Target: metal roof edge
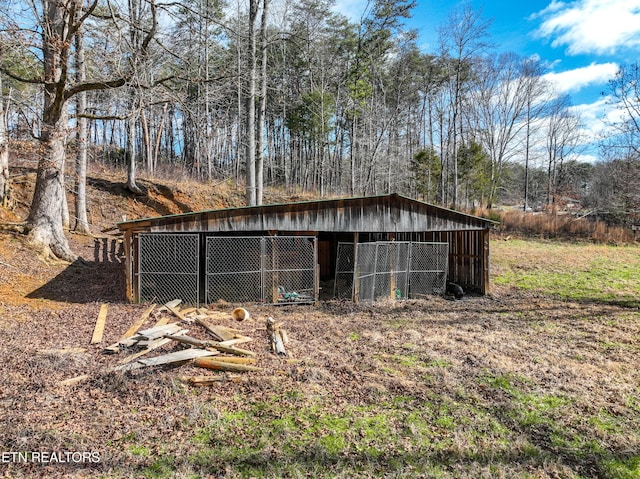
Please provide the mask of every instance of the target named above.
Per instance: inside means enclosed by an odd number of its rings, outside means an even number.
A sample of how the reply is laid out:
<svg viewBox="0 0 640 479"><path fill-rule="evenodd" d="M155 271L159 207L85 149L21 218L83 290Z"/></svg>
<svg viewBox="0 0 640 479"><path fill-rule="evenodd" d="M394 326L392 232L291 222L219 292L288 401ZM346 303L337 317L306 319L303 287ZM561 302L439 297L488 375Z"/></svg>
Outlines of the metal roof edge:
<svg viewBox="0 0 640 479"><path fill-rule="evenodd" d="M352 202L364 200L391 198L397 198L403 201L428 206L449 213L491 224L499 224L499 222L485 218L472 215L448 208L421 201L398 193L392 193L380 195L352 197L343 197L324 199L307 200L294 202L276 203L262 205L234 207L204 210L167 215L134 219L115 223L120 230L127 229L127 225L133 227L135 224L145 222L201 215L211 213L218 213L238 211L269 209L281 207L300 205L328 204L343 201Z"/></svg>

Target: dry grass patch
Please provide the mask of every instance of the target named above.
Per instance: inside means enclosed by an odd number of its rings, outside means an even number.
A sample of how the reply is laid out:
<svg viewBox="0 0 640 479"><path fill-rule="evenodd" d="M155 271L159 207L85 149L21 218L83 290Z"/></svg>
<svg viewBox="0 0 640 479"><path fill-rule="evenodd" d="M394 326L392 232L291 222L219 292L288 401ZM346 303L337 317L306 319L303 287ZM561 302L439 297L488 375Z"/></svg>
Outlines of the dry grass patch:
<svg viewBox="0 0 640 479"><path fill-rule="evenodd" d="M178 376L201 373L192 366L158 368L118 374L99 372L115 360L89 344L100 303L75 301L57 302L57 311L37 307L37 298L4 303L0 328L3 339L0 367L4 387L0 391L0 444L3 451L98 451L102 461L92 464L3 464L3 475L14 478L83 477L117 478L368 477L428 478L497 477L520 478L640 478L640 374L636 365L640 347L640 312L628 302L602 300L566 300L539 290L497 285L490 296L451 301L443 298L358 305L333 301L317 306L283 307L249 306L252 318L241 324L264 372L248 374L248 383L222 383L210 388L191 388L178 381ZM582 263L569 257L578 252L591 260L604 256L600 250L563 249L561 244L550 255L539 252L548 246L506 241L493 249L495 279L505 272L521 270L517 262L540 257L539 275L563 261L568 271ZM146 307L110 301L104 344L112 343ZM282 359L271 355L263 324L266 314L286 323L293 358ZM90 275L76 273L64 277L69 287L91 290ZM88 373L91 380L69 388L57 387L59 380ZM62 272L44 264L43 276L57 278Z"/></svg>

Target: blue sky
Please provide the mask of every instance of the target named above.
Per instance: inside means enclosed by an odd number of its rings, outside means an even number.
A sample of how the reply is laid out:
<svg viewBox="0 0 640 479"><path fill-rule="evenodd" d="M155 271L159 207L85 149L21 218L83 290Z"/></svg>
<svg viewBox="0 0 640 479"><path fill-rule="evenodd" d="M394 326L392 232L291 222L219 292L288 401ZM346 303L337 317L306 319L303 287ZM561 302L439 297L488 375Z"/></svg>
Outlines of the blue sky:
<svg viewBox="0 0 640 479"><path fill-rule="evenodd" d="M576 110L582 118L586 131L593 138L602 132L605 127L603 120L607 115L615 115L607 107L606 97L601 94L607 90L607 83L615 74L619 66L637 61L640 53L640 0L578 0L572 1L524 0L474 0L465 2L477 11L481 10L484 19L493 21L490 40L500 52L512 51L524 56L537 56L550 68L546 78L553 82L560 93L568 93ZM443 0L418 0L418 5L414 11L414 17L407 22L408 27L418 30L420 37L419 43L424 52L437 53L437 28L443 24L452 10L462 3ZM336 10L355 20L360 18L367 5L367 0L338 0ZM589 150L583 154L583 161L594 161L595 151Z"/></svg>

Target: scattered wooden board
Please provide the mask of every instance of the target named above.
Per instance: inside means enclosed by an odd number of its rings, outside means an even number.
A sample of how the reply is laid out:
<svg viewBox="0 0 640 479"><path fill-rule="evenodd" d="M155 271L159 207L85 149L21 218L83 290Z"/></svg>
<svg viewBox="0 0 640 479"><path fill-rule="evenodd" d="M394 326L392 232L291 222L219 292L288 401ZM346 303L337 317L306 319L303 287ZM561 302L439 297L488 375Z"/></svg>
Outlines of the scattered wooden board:
<svg viewBox="0 0 640 479"><path fill-rule="evenodd" d="M178 308L173 306L168 303L165 305L170 312L172 313L181 320L183 321L187 321L186 317Z"/></svg>
<svg viewBox="0 0 640 479"><path fill-rule="evenodd" d="M236 335L237 337L233 339L219 342L220 345L225 346L233 346L239 344L241 344L253 341L253 339L249 337Z"/></svg>
<svg viewBox="0 0 640 479"><path fill-rule="evenodd" d="M144 330L139 331L137 335L143 338L148 340L160 338L166 335L171 334L176 334L176 332L184 329L176 323L171 323L164 325L157 325L151 328Z"/></svg>
<svg viewBox="0 0 640 479"><path fill-rule="evenodd" d="M179 380L190 385L195 386L209 386L223 382L248 382L248 378L236 375L222 374L212 376L180 376Z"/></svg>
<svg viewBox="0 0 640 479"><path fill-rule="evenodd" d="M137 361L115 367L115 370L131 370L150 366L154 366L185 362L197 358L201 358L218 354L216 351L212 351L194 348L191 348L151 358L138 359Z"/></svg>
<svg viewBox="0 0 640 479"><path fill-rule="evenodd" d="M217 356L215 359L222 362L240 364L244 364L255 365L257 361L256 358L245 357L233 356Z"/></svg>
<svg viewBox="0 0 640 479"><path fill-rule="evenodd" d="M231 363L217 360L214 358L203 357L194 359L194 364L199 367L210 369L223 371L238 372L255 372L263 370L258 367L248 365Z"/></svg>
<svg viewBox="0 0 640 479"><path fill-rule="evenodd" d="M153 350L158 348L171 342L172 340L164 337L160 337L153 340L147 344L146 348L141 351L124 358L118 364L125 364L133 361ZM176 332L176 335L185 334L189 330L180 330Z"/></svg>
<svg viewBox="0 0 640 479"><path fill-rule="evenodd" d="M184 335L177 335L167 334L165 337L172 340L203 348L212 348L219 351L239 356L246 356L255 357L256 355L254 352L232 346L227 346L215 341L204 341Z"/></svg>
<svg viewBox="0 0 640 479"><path fill-rule="evenodd" d="M133 336L144 323L147 318L151 315L157 304L152 304L140 317L139 319L134 322L126 332L122 335L120 339L121 341Z"/></svg>
<svg viewBox="0 0 640 479"><path fill-rule="evenodd" d="M108 308L108 304L102 304L98 316L96 323L91 341L91 344L96 344L102 342L103 336Z"/></svg>
<svg viewBox="0 0 640 479"><path fill-rule="evenodd" d="M89 375L80 375L82 376L78 376L64 380L58 383L59 386L71 386L77 384L86 380L89 379Z"/></svg>
<svg viewBox="0 0 640 479"><path fill-rule="evenodd" d="M169 334L176 334L180 331L188 332L184 330L176 323L169 323L169 324L157 326L144 330L140 331L135 335L119 341L105 348L102 352L112 354L119 353L121 350L131 348L136 346L147 347L157 339Z"/></svg>

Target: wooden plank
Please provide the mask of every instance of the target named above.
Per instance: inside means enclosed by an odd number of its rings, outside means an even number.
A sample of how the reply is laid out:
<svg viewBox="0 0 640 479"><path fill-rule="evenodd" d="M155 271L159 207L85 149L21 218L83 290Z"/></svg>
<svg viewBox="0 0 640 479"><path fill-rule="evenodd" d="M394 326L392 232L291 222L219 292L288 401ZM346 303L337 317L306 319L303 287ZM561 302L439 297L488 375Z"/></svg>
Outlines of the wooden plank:
<svg viewBox="0 0 640 479"><path fill-rule="evenodd" d="M168 324L173 318L169 316L165 316L163 317L155 323L155 326L160 326Z"/></svg>
<svg viewBox="0 0 640 479"><path fill-rule="evenodd" d="M118 353L123 349L134 347L134 346L147 347L155 340L169 334L175 334L181 331L187 331L185 328L184 330L176 323L169 323L171 324L156 326L139 332L135 335L119 341L105 348L102 352L113 354Z"/></svg>
<svg viewBox="0 0 640 479"><path fill-rule="evenodd" d="M225 371L236 372L255 372L263 370L258 367L248 365L231 363L215 360L215 358L203 357L201 358L197 358L194 360L194 364L199 367L210 369Z"/></svg>
<svg viewBox="0 0 640 479"><path fill-rule="evenodd" d="M133 280L133 269L135 262L133 259L131 243L132 245L132 236L131 231L126 231L124 234L124 243L125 275L125 287L127 300L132 303L138 299L134 293Z"/></svg>
<svg viewBox="0 0 640 479"><path fill-rule="evenodd" d="M139 352L126 357L119 362L119 364L125 364L131 362L153 350L170 343L173 340L166 338L162 337L156 339L148 344L146 348ZM183 334L189 331L186 330L181 330L182 332L178 332L175 334Z"/></svg>
<svg viewBox="0 0 640 479"><path fill-rule="evenodd" d="M75 377L64 380L58 383L59 386L71 386L77 384L86 380L89 379L89 375L81 375Z"/></svg>
<svg viewBox="0 0 640 479"><path fill-rule="evenodd" d="M205 320L201 318L196 318L195 320L197 324L201 325L204 329L208 332L218 341L224 341L225 339L220 337L215 331L215 330L212 325L211 325ZM233 339L231 338L226 338L229 339Z"/></svg>
<svg viewBox="0 0 640 479"><path fill-rule="evenodd" d="M219 345L226 346L233 346L239 344L247 343L253 341L253 339L249 337L236 335L237 337L233 339L219 342Z"/></svg>
<svg viewBox="0 0 640 479"><path fill-rule="evenodd" d="M166 338L176 341L182 342L199 347L213 348L221 352L232 354L238 356L245 356L254 357L257 355L253 352L232 346L227 346L215 341L204 341L184 335L165 335Z"/></svg>
<svg viewBox="0 0 640 479"><path fill-rule="evenodd" d="M180 376L179 380L193 386L209 386L223 382L247 382L247 378L236 375L224 374L220 374L213 376Z"/></svg>
<svg viewBox="0 0 640 479"><path fill-rule="evenodd" d="M177 351L156 357L139 359L135 362L120 365L115 368L115 370L131 370L145 367L162 365L185 362L197 358L201 358L216 355L218 352L201 349L191 348L186 350Z"/></svg>
<svg viewBox="0 0 640 479"><path fill-rule="evenodd" d="M136 353L130 355L122 359L118 364L124 364L129 363L135 360L153 350L170 343L171 339L161 338L150 344L144 349Z"/></svg>
<svg viewBox="0 0 640 479"><path fill-rule="evenodd" d="M145 320L149 317L155 308L157 304L152 304L130 327L125 333L121 336L120 341L124 340L134 335L140 327L144 324Z"/></svg>
<svg viewBox="0 0 640 479"><path fill-rule="evenodd" d="M209 331L213 332L224 341L235 339L235 333L230 329L223 326L215 325L214 326L210 326Z"/></svg>
<svg viewBox="0 0 640 479"><path fill-rule="evenodd" d="M102 342L103 336L108 308L108 304L102 304L98 316L91 341L91 344L96 344Z"/></svg>
<svg viewBox="0 0 640 479"><path fill-rule="evenodd" d="M239 364L244 364L255 365L258 359L254 358L244 357L235 356L217 356L215 359L222 362L232 363Z"/></svg>
<svg viewBox="0 0 640 479"><path fill-rule="evenodd" d="M151 340L162 337L166 335L173 334L177 334L177 331L183 330L186 331L188 330L182 328L179 324L175 323L169 323L171 324L162 325L158 326L158 325L148 329L139 331L137 335L142 338Z"/></svg>
<svg viewBox="0 0 640 479"><path fill-rule="evenodd" d="M172 313L181 320L185 321L187 319L184 315L177 307L178 306L174 306L169 303L165 304L165 305L170 312Z"/></svg>
<svg viewBox="0 0 640 479"><path fill-rule="evenodd" d="M160 312L167 310L169 310L169 306L174 308L178 306L182 301L181 299L175 299L173 300L168 302L162 305L158 310Z"/></svg>

